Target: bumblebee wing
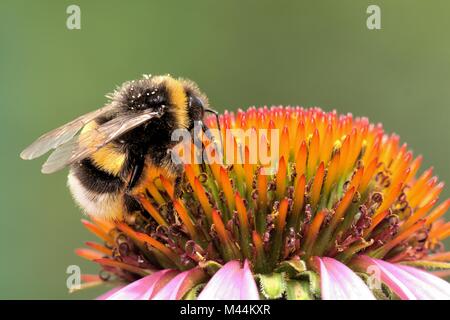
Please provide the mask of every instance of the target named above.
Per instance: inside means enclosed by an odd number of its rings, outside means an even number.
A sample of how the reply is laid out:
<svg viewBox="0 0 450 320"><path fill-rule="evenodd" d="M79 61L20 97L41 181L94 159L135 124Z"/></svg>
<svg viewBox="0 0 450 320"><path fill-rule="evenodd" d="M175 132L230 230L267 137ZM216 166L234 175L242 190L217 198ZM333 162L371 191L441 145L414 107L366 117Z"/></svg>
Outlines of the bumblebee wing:
<svg viewBox="0 0 450 320"><path fill-rule="evenodd" d="M69 141L88 123L101 115L114 110L114 106L112 103L101 108L83 115L68 123L45 134L40 137L23 151L20 155L23 160L30 160L39 157L52 149L54 149Z"/></svg>
<svg viewBox="0 0 450 320"><path fill-rule="evenodd" d="M132 114L119 116L105 123L97 128L88 131L78 135L78 139L73 139L58 147L49 157L42 167L42 173L52 173L62 169L66 166L88 157L101 148L112 141L118 138L125 133L154 118L162 116L157 112L151 112L147 111L138 115Z"/></svg>
<svg viewBox="0 0 450 320"><path fill-rule="evenodd" d="M42 167L41 172L47 174L53 173L62 169L71 163L70 159L72 155L77 149L79 144L78 139L74 138L56 148L56 150L52 152Z"/></svg>

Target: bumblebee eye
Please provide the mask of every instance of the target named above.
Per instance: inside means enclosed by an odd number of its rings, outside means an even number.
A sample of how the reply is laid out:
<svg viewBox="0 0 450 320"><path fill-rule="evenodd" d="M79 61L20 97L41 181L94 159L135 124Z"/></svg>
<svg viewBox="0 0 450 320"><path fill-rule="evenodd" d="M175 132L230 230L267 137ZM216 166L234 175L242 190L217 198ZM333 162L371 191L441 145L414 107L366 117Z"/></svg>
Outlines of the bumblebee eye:
<svg viewBox="0 0 450 320"><path fill-rule="evenodd" d="M191 114L192 119L196 120L200 120L203 118L204 114L204 104L202 100L195 96L191 95L190 94L189 99L188 105L190 116Z"/></svg>

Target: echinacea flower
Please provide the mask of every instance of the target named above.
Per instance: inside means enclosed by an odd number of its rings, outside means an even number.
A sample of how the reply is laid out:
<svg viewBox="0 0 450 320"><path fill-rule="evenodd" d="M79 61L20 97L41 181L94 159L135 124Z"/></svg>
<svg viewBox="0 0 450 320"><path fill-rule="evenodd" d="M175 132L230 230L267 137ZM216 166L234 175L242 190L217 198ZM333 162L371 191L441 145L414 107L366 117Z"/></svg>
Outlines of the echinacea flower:
<svg viewBox="0 0 450 320"><path fill-rule="evenodd" d="M232 163L185 163L179 192L175 192L174 181L161 175L148 182L146 194L135 194L143 209L119 222L93 220L84 222L85 226L102 240L103 244L87 242L90 249L78 249L77 254L102 265L100 276L85 276L85 286L103 282L121 282L119 286L104 295L100 299L395 299L450 299L450 284L441 278L449 277L450 252L445 252L442 241L450 235L450 223L440 220L450 206L450 199L439 203L438 198L443 188L430 169L419 174L422 157L414 157L405 144L400 145L398 135L386 135L381 126L370 124L367 119L299 107L273 107L226 113L220 117L221 134L220 141L231 148L223 148L224 158L232 150L236 151L237 160ZM262 150L269 153L276 150L277 154L273 172L268 170L259 157L255 164L249 159ZM230 129L240 129L255 133L264 132L256 141L248 141L248 136L227 135ZM208 128L218 128L213 118L206 118ZM267 130L274 130L280 133L272 137Z"/></svg>

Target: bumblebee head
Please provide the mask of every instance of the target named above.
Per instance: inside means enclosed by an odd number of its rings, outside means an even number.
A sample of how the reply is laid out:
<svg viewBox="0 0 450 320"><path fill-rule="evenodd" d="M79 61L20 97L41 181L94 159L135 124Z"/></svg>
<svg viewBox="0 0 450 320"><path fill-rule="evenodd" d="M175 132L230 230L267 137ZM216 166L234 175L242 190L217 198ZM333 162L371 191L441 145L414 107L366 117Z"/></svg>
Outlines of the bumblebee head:
<svg viewBox="0 0 450 320"><path fill-rule="evenodd" d="M195 122L202 121L205 114L209 107L208 100L205 94L203 94L195 83L189 80L183 79L179 80L183 87L186 95L186 105L187 113L189 121L189 125L188 128L191 129L194 125Z"/></svg>
<svg viewBox="0 0 450 320"><path fill-rule="evenodd" d="M116 91L112 98L119 104L120 108L123 112L139 112L143 110L151 109L158 111L164 108L164 115L156 121L161 122L172 127L171 129L184 128L189 129L193 127L196 121L201 121L208 106L208 99L199 89L195 83L186 79L175 79L169 76L143 76L145 78L124 83L119 90Z"/></svg>

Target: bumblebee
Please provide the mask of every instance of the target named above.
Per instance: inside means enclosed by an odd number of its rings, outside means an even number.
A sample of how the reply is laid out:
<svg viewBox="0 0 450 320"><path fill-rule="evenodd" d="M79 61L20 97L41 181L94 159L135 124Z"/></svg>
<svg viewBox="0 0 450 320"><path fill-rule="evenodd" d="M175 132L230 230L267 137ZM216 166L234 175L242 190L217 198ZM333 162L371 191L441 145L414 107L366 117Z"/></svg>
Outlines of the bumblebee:
<svg viewBox="0 0 450 320"><path fill-rule="evenodd" d="M207 98L193 81L182 79L176 79L169 76L145 76L141 79L125 82L108 97L110 101L104 107L84 115L40 137L21 153L21 158L27 160L36 158L55 148L42 167L42 173L53 173L69 165L68 186L76 203L88 214L97 218L123 220L125 214L141 209L139 205L132 195L144 188L143 184L151 176L162 174L169 177L175 177L179 169L172 161L169 150L177 144L171 138L172 132L177 129L191 130L196 122L201 122L206 111L217 113L209 108Z"/></svg>

